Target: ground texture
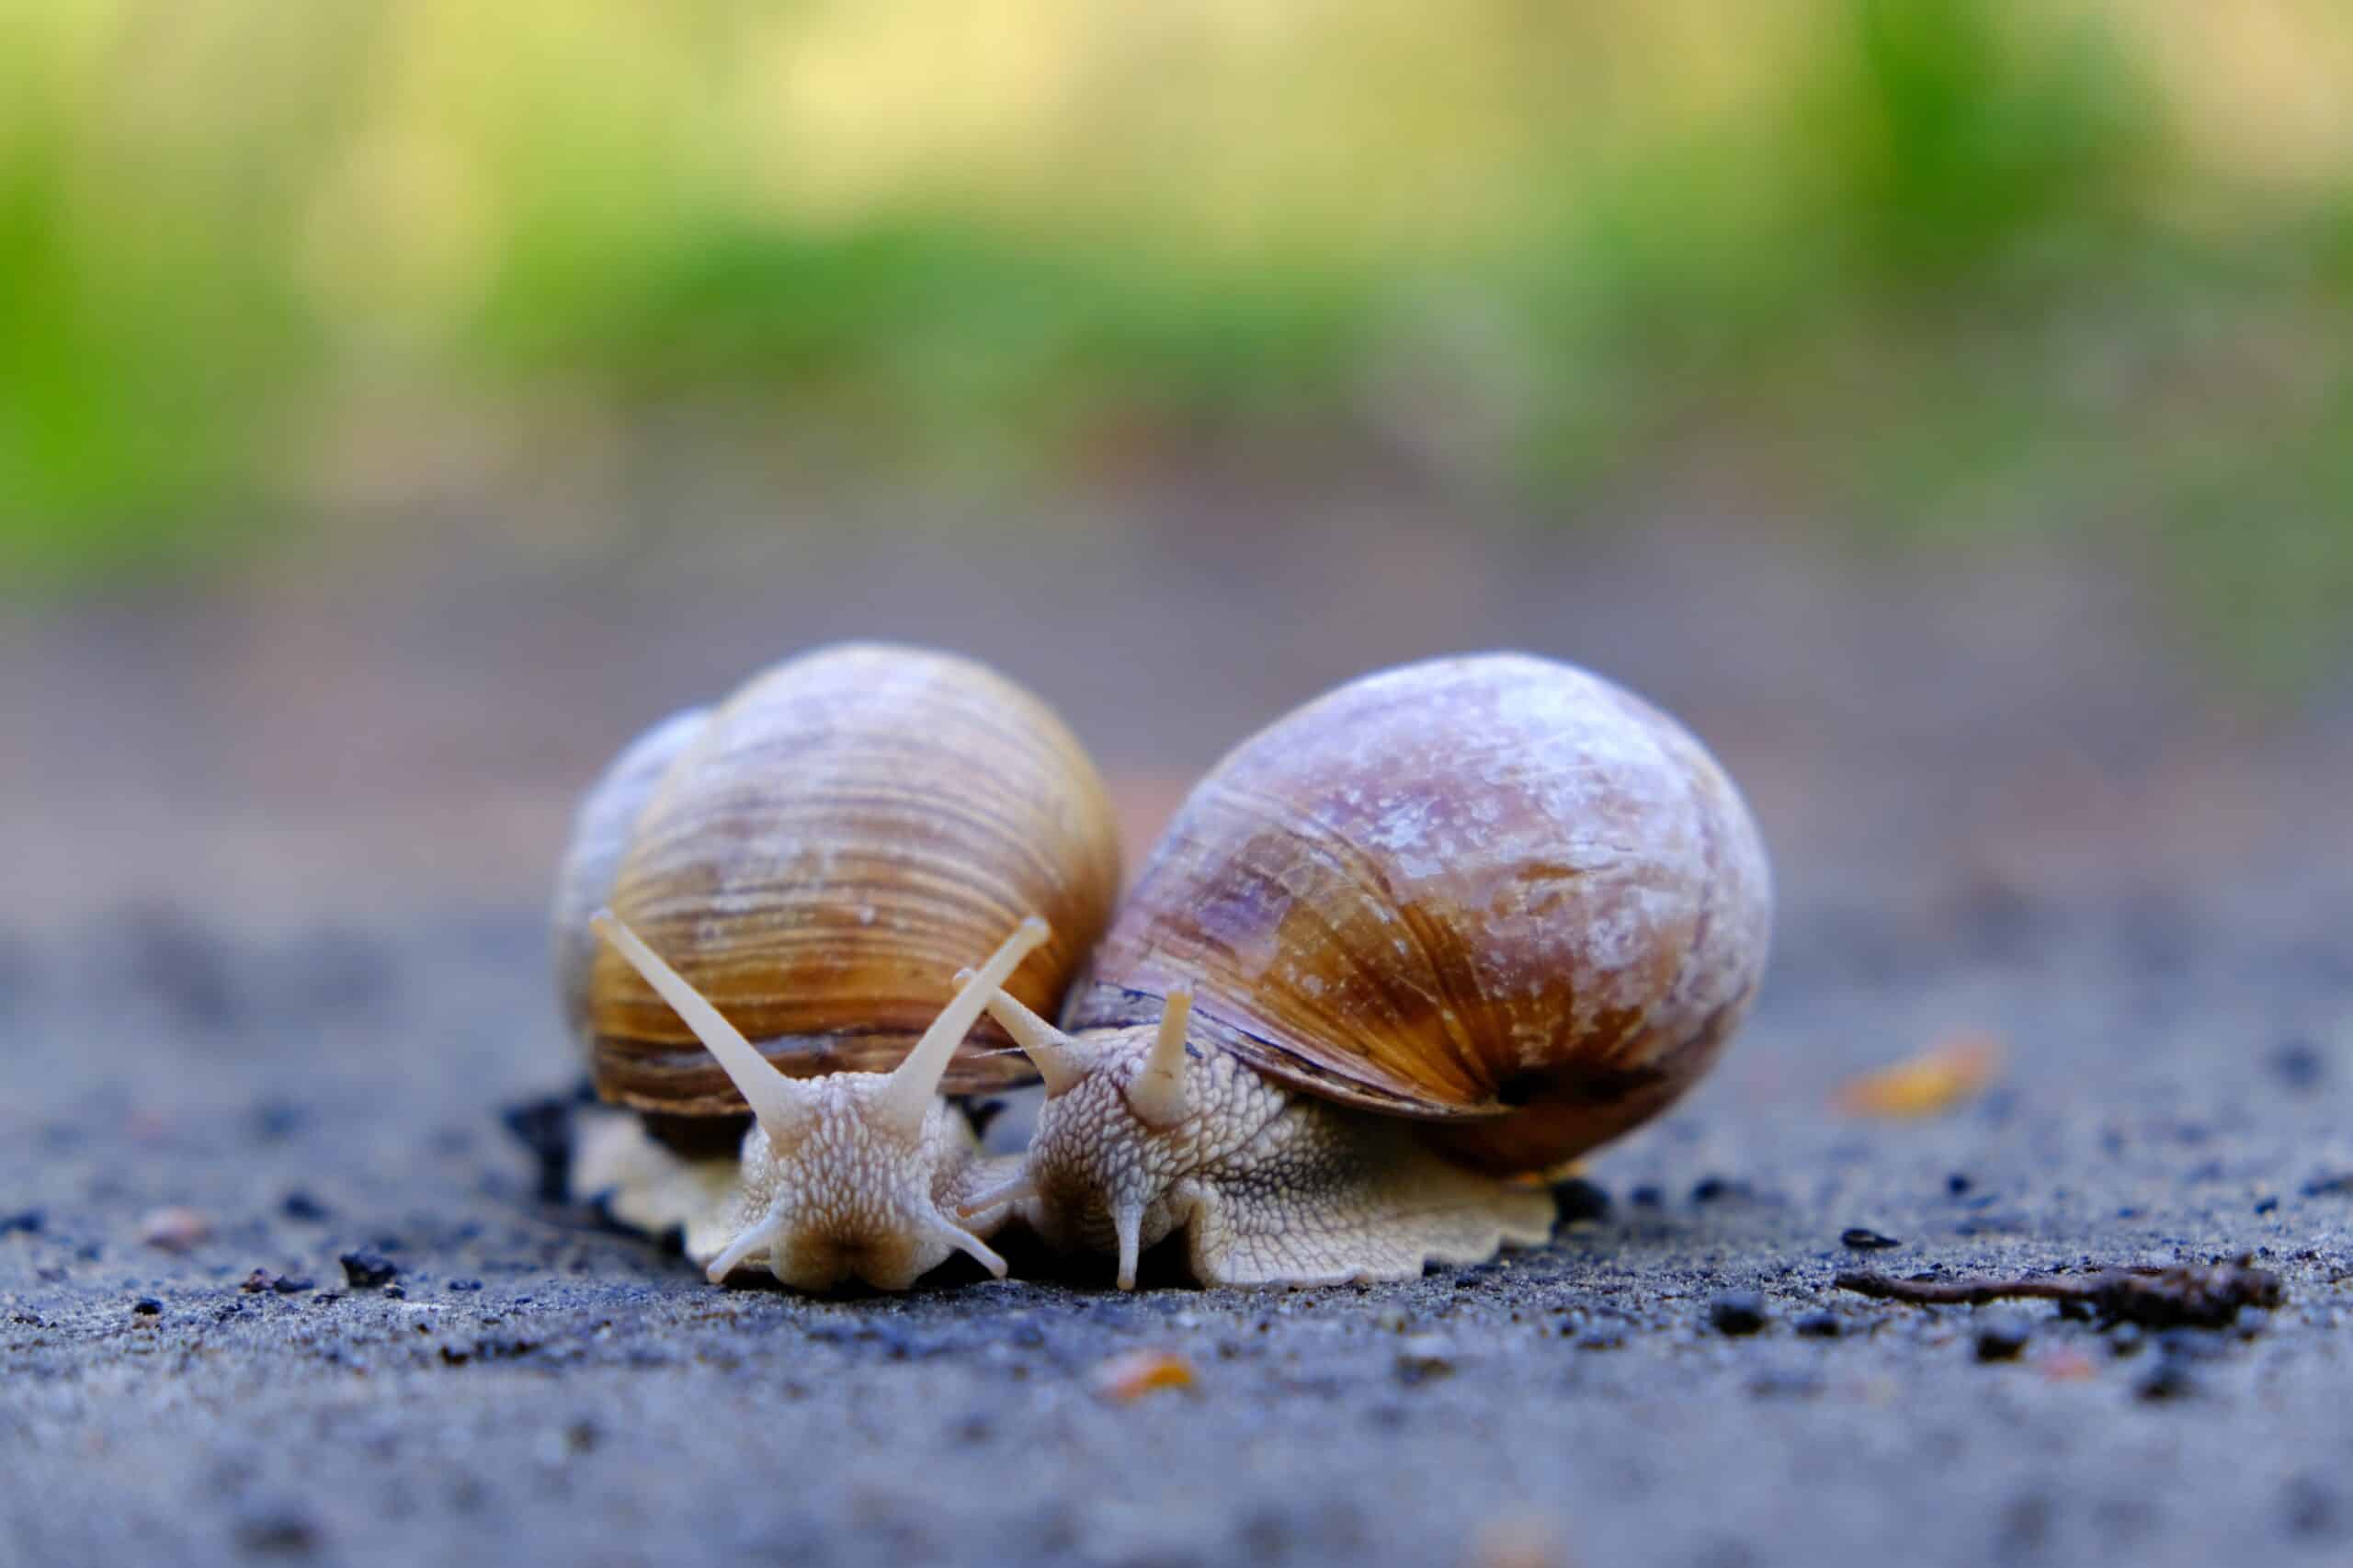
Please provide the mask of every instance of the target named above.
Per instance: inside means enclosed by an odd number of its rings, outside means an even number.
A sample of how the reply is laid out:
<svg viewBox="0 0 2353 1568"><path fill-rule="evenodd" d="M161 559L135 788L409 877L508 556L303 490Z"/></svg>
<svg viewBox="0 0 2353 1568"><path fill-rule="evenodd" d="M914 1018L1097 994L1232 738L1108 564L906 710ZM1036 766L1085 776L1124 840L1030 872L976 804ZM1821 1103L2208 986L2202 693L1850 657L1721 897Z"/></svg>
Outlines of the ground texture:
<svg viewBox="0 0 2353 1568"><path fill-rule="evenodd" d="M480 916L429 934L344 929L259 944L157 915L121 917L52 984L11 981L0 1182L14 1212L0 1241L0 1536L24 1563L287 1556L331 1561L841 1561L893 1556L1126 1562L1474 1560L1535 1538L1589 1562L2070 1562L2126 1551L2140 1562L2339 1561L2353 1545L2353 1190L2344 1118L2349 900L2207 921L2173 907L1984 905L1915 932L1856 908L1794 913L1773 989L1725 1068L1669 1121L1596 1164L1608 1211L1565 1227L1552 1248L1404 1285L1290 1293L1196 1291L1162 1274L1132 1297L1106 1290L1103 1267L1000 1285L958 1271L907 1297L828 1301L708 1286L682 1261L536 1196L533 1164L494 1109L563 1080L562 1055L515 1050L516 1022L540 1013L536 922ZM2224 1330L2107 1328L2043 1304L1931 1309L1878 1304L1831 1286L1841 1268L1956 1276L2220 1259L2246 1250L2283 1279L2286 1303ZM1925 1122L1842 1118L1824 1109L1846 1074L1956 1027L2007 1041L2007 1068L1975 1102ZM1139 1349L1181 1357L1192 1384L1119 1403L1097 1386L1103 1362ZM169 1205L204 1215L211 1233L174 1253L141 1238ZM350 1285L344 1253L390 1261L397 1290ZM92 972L131 956L121 985ZM1899 1244L1856 1249L1850 1229Z"/></svg>
<svg viewBox="0 0 2353 1568"><path fill-rule="evenodd" d="M464 757L371 793L324 787L278 830L222 808L196 821L154 886L112 873L90 822L134 793L72 726L63 676L25 711L34 766L11 787L7 858L65 914L0 925L0 1556L22 1564L176 1562L716 1563L885 1562L1820 1564L2344 1562L2353 1545L2353 897L2343 810L2298 752L2275 747L2248 773L2146 726L2162 693L2127 712L1937 658L1778 665L1729 636L1643 681L1694 714L1756 793L1785 875L1776 961L1756 1017L1716 1074L1665 1120L1599 1156L1552 1246L1396 1286L1259 1293L1190 1290L1158 1258L1136 1294L1028 1252L1006 1284L950 1269L905 1297L821 1301L707 1284L678 1258L542 1195L500 1108L574 1081L548 998L535 868L551 863L570 753L515 787L536 805L521 846L486 847L515 817L455 810ZM2222 1260L2245 1252L2281 1280L2284 1301L2218 1329L2103 1324L2044 1302L1931 1308L1879 1303L1833 1286L1851 1267L1943 1278ZM233 738L256 731L167 635L145 665L91 655L93 690L137 703L140 671L213 695L154 721L176 772L240 800L267 786L202 749L210 713ZM1937 1116L1889 1120L1835 1108L1852 1076L1959 1036L1995 1042L1992 1082ZM1540 551L1526 567L1595 612L1586 642L1655 650L1718 608L1591 584ZM1461 596L1431 638L1573 648L1532 578L1517 621ZM1189 1383L1117 1398L1107 1364L1139 1352L1177 1358ZM333 824L385 800L423 801L430 832ZM231 641L230 658L300 687L301 653ZM260 864L272 881L208 900L188 868ZM38 633L51 670L108 640L71 627ZM483 663L483 690L529 690L512 654ZM495 736L490 719L438 710L423 730ZM645 691L582 756L654 715ZM739 605L714 665L757 640ZM281 690L260 731L305 722ZM389 755L401 725L385 719L361 754ZM313 739L350 726L322 696ZM1193 718L1205 736L1240 733L1233 713ZM538 707L503 702L529 744ZM1321 676L1259 649L1291 685Z"/></svg>

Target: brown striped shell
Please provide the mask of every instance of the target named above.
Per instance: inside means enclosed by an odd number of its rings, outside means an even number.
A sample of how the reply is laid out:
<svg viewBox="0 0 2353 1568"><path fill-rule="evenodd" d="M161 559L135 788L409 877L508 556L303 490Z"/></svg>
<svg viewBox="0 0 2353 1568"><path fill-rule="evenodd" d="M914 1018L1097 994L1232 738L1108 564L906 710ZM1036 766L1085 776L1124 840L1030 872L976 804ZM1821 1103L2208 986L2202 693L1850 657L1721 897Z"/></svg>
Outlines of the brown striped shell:
<svg viewBox="0 0 2353 1568"><path fill-rule="evenodd" d="M1230 753L1181 805L1064 1011L1074 1030L1152 1023L1172 984L1193 984L1193 1040L1222 1045L1274 1078L1333 1101L1437 1122L1431 1135L1456 1159L1501 1173L1548 1170L1658 1112L1711 1063L1756 990L1769 941L1770 879L1758 832L1737 790L1699 742L1669 717L1610 683L1574 666L1523 654L1437 659L1359 678L1277 721Z"/></svg>
<svg viewBox="0 0 2353 1568"><path fill-rule="evenodd" d="M1114 818L1100 777L1066 727L1036 698L973 661L909 647L845 643L803 653L758 676L707 715L676 715L627 750L582 804L555 913L558 983L604 1098L670 1116L740 1116L745 1105L716 1062L621 956L574 931L604 902L790 1076L891 1069L947 1003L957 971L983 961L1027 915L1043 915L1054 934L1006 986L1031 1006L1051 1011L1108 917L1120 878ZM1034 1078L1024 1058L984 1019L948 1069L946 1093L982 1093Z"/></svg>

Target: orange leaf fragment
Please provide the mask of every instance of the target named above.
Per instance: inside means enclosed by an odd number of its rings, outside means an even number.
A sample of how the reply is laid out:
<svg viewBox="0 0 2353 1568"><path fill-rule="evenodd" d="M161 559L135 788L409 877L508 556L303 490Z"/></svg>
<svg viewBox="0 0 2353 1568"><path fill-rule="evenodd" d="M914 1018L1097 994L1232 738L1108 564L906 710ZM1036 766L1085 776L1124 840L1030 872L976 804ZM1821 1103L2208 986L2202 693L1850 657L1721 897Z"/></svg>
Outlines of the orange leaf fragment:
<svg viewBox="0 0 2353 1568"><path fill-rule="evenodd" d="M2070 1382L2089 1381L2097 1376L2097 1368L2091 1359L2080 1351L2069 1346L2054 1350L2042 1358L2038 1364L2038 1369L2044 1380L2054 1382Z"/></svg>
<svg viewBox="0 0 2353 1568"><path fill-rule="evenodd" d="M1116 1403L1130 1403L1155 1390L1188 1388L1195 1382L1190 1364L1180 1356L1162 1350L1131 1350L1108 1358L1096 1369L1093 1381L1097 1393Z"/></svg>
<svg viewBox="0 0 2353 1568"><path fill-rule="evenodd" d="M1888 1118L1924 1118L1949 1110L1983 1092L2001 1073L2005 1053L2001 1040L1983 1030L1964 1030L1947 1035L1914 1058L1847 1079L1834 1096L1832 1108L1844 1115Z"/></svg>

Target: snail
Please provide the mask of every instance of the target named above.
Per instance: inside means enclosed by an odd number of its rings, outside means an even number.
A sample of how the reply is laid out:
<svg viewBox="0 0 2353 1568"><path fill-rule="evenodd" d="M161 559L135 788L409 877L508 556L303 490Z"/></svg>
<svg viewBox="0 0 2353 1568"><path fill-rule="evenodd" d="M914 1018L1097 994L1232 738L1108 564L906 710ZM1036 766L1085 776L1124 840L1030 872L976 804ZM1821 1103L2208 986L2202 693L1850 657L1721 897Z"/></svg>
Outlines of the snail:
<svg viewBox="0 0 2353 1568"><path fill-rule="evenodd" d="M988 1008L1039 1067L1049 1095L1020 1169L962 1204L967 1216L1015 1211L1055 1246L1114 1253L1120 1288L1133 1288L1140 1250L1181 1232L1191 1273L1203 1284L1306 1284L1414 1277L1428 1263L1471 1264L1549 1237L1553 1207L1538 1176L1660 1112L1713 1062L1755 995L1769 944L1770 876L1757 829L1736 787L1688 731L1620 687L1567 664L1503 653L1430 660L1359 678L1283 717L1235 748L1188 794L1075 986L1058 1028L1018 997L994 992Z"/></svg>
<svg viewBox="0 0 2353 1568"><path fill-rule="evenodd" d="M716 1283L739 1267L764 1267L789 1286L821 1291L851 1278L899 1290L960 1250L1002 1278L1006 1265L986 1243L1004 1216L961 1221L958 1200L1002 1176L943 1094L982 1093L1031 1081L1030 1066L981 1015L991 994L1051 1010L1111 913L1120 872L1115 824L1102 780L1067 728L1037 699L977 663L890 644L839 644L793 657L756 676L720 705L668 718L622 751L580 803L551 916L559 1002L602 1099L628 1108L585 1118L573 1161L574 1191L604 1194L616 1220L652 1232L682 1229L687 1252ZM984 959L972 980L949 996L958 967Z"/></svg>

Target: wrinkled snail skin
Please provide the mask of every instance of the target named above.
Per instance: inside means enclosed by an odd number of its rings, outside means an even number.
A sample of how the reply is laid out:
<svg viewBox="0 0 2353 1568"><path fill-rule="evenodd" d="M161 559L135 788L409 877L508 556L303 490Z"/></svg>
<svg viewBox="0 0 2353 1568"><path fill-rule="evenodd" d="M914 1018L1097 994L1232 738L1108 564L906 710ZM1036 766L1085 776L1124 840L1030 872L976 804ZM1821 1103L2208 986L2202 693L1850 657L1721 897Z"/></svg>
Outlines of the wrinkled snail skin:
<svg viewBox="0 0 2353 1568"><path fill-rule="evenodd" d="M1465 1263L1547 1236L1552 1205L1533 1179L1662 1110L1711 1066L1755 995L1769 942L1770 880L1759 835L1738 792L1700 744L1666 715L1585 670L1522 654L1435 660L1361 678L1283 718L1232 752L1187 798L1054 1027L1013 996L993 996L989 1009L1037 1062L1050 1095L1020 1174L972 1206L1015 1210L1053 1242L1114 1253L1124 1289L1142 1248L1180 1231L1195 1278L1211 1284L1313 1283L1410 1277L1429 1262Z"/></svg>
<svg viewBox="0 0 2353 1568"><path fill-rule="evenodd" d="M765 1268L791 1287L821 1291L850 1279L899 1290L960 1250L1001 1277L1006 1265L985 1244L1005 1215L961 1220L959 1207L1014 1167L983 1159L964 1117L940 1096L1023 1084L1034 1074L982 1012L995 989L1051 1007L1108 918L1119 877L1114 822L1099 778L1067 730L1035 698L971 661L910 648L847 643L787 660L717 707L667 720L626 750L584 800L558 887L553 932L560 999L603 1099L629 1108L585 1118L571 1170L576 1194L601 1194L615 1220L656 1233L676 1228L714 1282L739 1268ZM733 1154L696 1153L712 1128L731 1138L750 1114ZM958 966L986 959L969 983L950 985Z"/></svg>

